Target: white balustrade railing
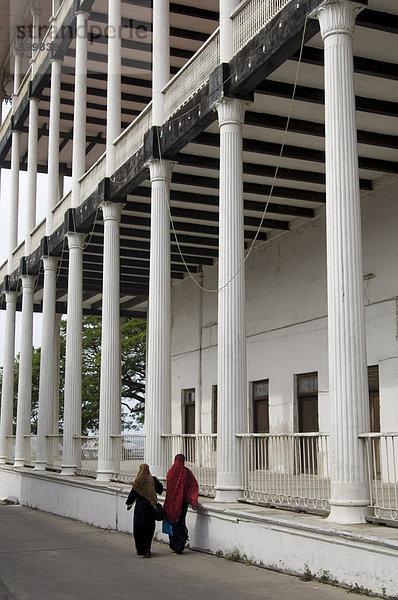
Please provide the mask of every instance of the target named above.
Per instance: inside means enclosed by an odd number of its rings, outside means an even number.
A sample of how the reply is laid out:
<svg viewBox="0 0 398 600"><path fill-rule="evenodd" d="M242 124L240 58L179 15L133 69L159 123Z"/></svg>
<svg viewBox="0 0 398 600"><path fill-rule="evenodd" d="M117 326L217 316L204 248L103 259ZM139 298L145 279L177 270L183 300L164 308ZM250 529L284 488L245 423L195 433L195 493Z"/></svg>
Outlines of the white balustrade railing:
<svg viewBox="0 0 398 600"><path fill-rule="evenodd" d="M241 2L232 15L233 23L233 51L235 55L238 52L279 12L292 0L248 0L245 2Z"/></svg>
<svg viewBox="0 0 398 600"><path fill-rule="evenodd" d="M133 156L144 143L144 136L147 131L149 131L152 125L152 102L150 102L140 114L135 119L117 138L114 143L116 151L116 169L123 165L131 156Z"/></svg>
<svg viewBox="0 0 398 600"><path fill-rule="evenodd" d="M166 121L186 103L207 83L210 75L219 64L220 60L219 29L217 29L191 58L178 72L163 89L164 97L164 121Z"/></svg>
<svg viewBox="0 0 398 600"><path fill-rule="evenodd" d="M328 501L330 493L330 483L328 463L328 435L316 432L310 433L276 434L236 434L241 442L241 455L243 475L243 499L249 502L312 511L326 512L328 508Z"/></svg>
<svg viewBox="0 0 398 600"><path fill-rule="evenodd" d="M373 433L361 434L359 437L364 440L366 451L368 473L372 516L381 520L390 520L396 523L398 522L398 432L392 433Z"/></svg>
<svg viewBox="0 0 398 600"><path fill-rule="evenodd" d="M46 469L60 471L62 462L63 452L63 434L50 434L45 436L46 437L47 459Z"/></svg>
<svg viewBox="0 0 398 600"><path fill-rule="evenodd" d="M63 224L66 212L71 206L72 195L69 191L57 204L52 210L53 219L52 224L53 222L53 231L54 231Z"/></svg>
<svg viewBox="0 0 398 600"><path fill-rule="evenodd" d="M217 465L217 434L170 434L161 436L165 442L164 450L166 454L167 465L172 466L176 454L184 454L186 466L191 469L199 484L199 494L205 496L215 496L215 492Z"/></svg>
<svg viewBox="0 0 398 600"><path fill-rule="evenodd" d="M45 218L39 223L38 223L32 231L30 235L30 243L31 251L36 250L38 247L42 238L45 236L46 228L46 220Z"/></svg>
<svg viewBox="0 0 398 600"><path fill-rule="evenodd" d="M79 179L80 191L80 203L83 203L97 188L100 181L105 177L106 169L106 153L103 153L99 158L83 176Z"/></svg>
<svg viewBox="0 0 398 600"><path fill-rule="evenodd" d="M19 268L20 264L20 261L23 256L25 256L25 241L22 241L16 248L12 253L12 257L11 272Z"/></svg>
<svg viewBox="0 0 398 600"><path fill-rule="evenodd" d="M114 463L115 467L114 479L126 482L132 482L138 473L139 467L144 461L145 449L145 434L136 433L134 434L123 434L112 437Z"/></svg>
<svg viewBox="0 0 398 600"><path fill-rule="evenodd" d="M91 477L96 477L97 473L98 463L98 450L99 436L76 436L81 442L81 463L76 472L79 476L80 475Z"/></svg>

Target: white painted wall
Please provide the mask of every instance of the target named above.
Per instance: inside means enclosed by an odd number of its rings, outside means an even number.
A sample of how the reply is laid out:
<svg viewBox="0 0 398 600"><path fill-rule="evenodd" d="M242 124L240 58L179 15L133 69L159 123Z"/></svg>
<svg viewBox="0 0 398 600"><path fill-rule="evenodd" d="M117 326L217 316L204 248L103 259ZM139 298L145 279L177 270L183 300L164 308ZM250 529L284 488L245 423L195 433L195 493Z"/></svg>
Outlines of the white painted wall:
<svg viewBox="0 0 398 600"><path fill-rule="evenodd" d="M254 248L246 263L246 285L248 382L270 378L270 432L287 432L293 430L294 375L317 370L319 391L319 431L329 431L327 340L326 256L325 215L321 214L315 219ZM362 196L362 218L364 274L373 274L363 282L367 338L368 365L379 364L382 431L398 431L398 352L397 329L398 265L398 212L396 206L398 183L387 178L379 188ZM172 390L173 432L178 433L182 430L181 390L194 387L201 402L201 426L204 433L211 431L211 413L212 385L217 384L217 294L200 289L187 277L172 286ZM217 288L217 265L203 270L203 287L211 289Z"/></svg>

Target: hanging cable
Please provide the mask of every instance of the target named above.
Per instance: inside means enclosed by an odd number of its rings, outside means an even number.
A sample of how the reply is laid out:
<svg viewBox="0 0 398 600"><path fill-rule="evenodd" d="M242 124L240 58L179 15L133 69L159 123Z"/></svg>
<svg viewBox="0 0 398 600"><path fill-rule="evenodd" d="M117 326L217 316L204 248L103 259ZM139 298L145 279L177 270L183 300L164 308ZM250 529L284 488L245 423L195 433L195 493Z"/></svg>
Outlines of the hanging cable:
<svg viewBox="0 0 398 600"><path fill-rule="evenodd" d="M264 221L273 192L279 169L279 165L277 165L275 170L269 194L261 217L260 222L254 237L241 265L231 278L222 286L214 289L203 286L196 280L191 272L182 252L175 227L171 211L170 194L168 198L168 209L172 230L181 259L188 274L197 287L204 291L211 293L217 293L227 287L238 275L244 267L246 262L250 256ZM305 42L305 37L308 17L306 14L302 35L299 55L290 105L282 142L278 158L282 157L285 145L291 117L296 91L303 50ZM159 154L159 159L162 164L163 158L161 153L159 129L157 129L157 134ZM223 88L224 82L218 87ZM232 77L231 74L226 81ZM260 43L257 48L261 45Z"/></svg>

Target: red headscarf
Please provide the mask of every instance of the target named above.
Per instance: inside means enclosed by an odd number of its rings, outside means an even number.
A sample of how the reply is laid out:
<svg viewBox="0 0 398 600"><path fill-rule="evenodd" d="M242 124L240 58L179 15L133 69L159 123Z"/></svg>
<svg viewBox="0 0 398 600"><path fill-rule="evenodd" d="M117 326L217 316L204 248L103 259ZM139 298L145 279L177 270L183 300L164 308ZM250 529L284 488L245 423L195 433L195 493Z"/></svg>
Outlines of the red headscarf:
<svg viewBox="0 0 398 600"><path fill-rule="evenodd" d="M183 454L178 454L175 458L173 466L168 471L166 479L166 498L163 507L168 519L172 524L176 524L181 514L183 501L188 502L195 510L198 506L198 483L191 470L184 466L185 458Z"/></svg>

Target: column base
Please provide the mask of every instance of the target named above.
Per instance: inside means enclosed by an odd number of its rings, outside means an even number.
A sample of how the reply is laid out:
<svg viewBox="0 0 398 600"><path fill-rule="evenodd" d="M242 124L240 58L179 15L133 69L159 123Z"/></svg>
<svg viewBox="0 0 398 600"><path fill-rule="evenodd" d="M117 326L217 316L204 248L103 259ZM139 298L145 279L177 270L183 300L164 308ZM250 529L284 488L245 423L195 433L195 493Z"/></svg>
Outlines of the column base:
<svg viewBox="0 0 398 600"><path fill-rule="evenodd" d="M15 458L13 467L24 467L25 465L25 459L23 458Z"/></svg>
<svg viewBox="0 0 398 600"><path fill-rule="evenodd" d="M97 475L96 480L100 482L109 482L113 474L112 472L98 471L97 470Z"/></svg>
<svg viewBox="0 0 398 600"><path fill-rule="evenodd" d="M46 463L44 462L36 462L35 464L34 471L45 471L46 469Z"/></svg>
<svg viewBox="0 0 398 600"><path fill-rule="evenodd" d="M77 466L67 466L61 465L61 475L70 476L72 476L76 474L76 472Z"/></svg>
<svg viewBox="0 0 398 600"><path fill-rule="evenodd" d="M7 457L0 457L0 464L6 464L7 462Z"/></svg>
<svg viewBox="0 0 398 600"><path fill-rule="evenodd" d="M362 524L366 523L366 519L367 505L333 505L332 503L330 513L326 520L333 523L350 525L351 524Z"/></svg>
<svg viewBox="0 0 398 600"><path fill-rule="evenodd" d="M226 503L235 503L239 500L237 499L242 497L242 489L239 487L216 487L216 491L215 502Z"/></svg>

